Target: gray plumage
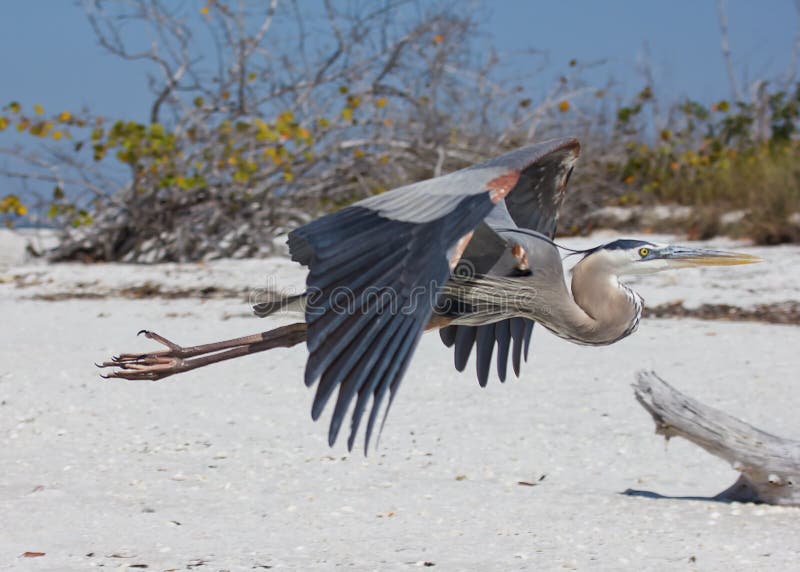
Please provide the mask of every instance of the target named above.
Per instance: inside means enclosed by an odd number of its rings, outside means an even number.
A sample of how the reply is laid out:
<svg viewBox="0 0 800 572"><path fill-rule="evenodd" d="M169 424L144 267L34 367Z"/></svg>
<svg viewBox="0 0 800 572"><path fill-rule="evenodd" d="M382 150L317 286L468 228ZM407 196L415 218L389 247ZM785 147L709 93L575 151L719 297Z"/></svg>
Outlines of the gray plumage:
<svg viewBox="0 0 800 572"><path fill-rule="evenodd" d="M512 264L509 238L498 235L485 220L515 226L515 220L541 220L543 225L554 228L566 181L579 152L579 143L573 139L562 139L526 147L454 173L370 197L340 211L317 220L290 233L289 246L293 259L309 267L307 286L317 302L306 306L309 358L304 379L310 387L319 379L311 417L317 418L336 387L340 387L338 401L328 438L333 444L349 402L358 397L348 445L352 446L366 401L371 396L373 414L388 394L390 404L420 337L433 317L442 286L449 280L452 265L460 259L471 264L472 257L458 251L461 242L469 249L468 237L477 235L494 244L475 253L475 262L485 266L488 273ZM501 327L500 339L513 341L515 371L519 370L519 355L529 343L531 328L526 322L512 328L510 323ZM456 365L462 369L478 333L468 331L456 337ZM534 185L542 198L514 200L515 213L507 213L504 199L508 194L531 192ZM479 340L482 369L488 362L487 344L495 344L494 326L491 335L484 331ZM385 304L369 302L389 293L395 308L405 308L391 319L386 317ZM337 299L344 295L352 312L336 312ZM376 418L371 413L366 429L367 444ZM383 347L380 358L368 353ZM505 347L498 354L509 355Z"/></svg>
<svg viewBox="0 0 800 572"><path fill-rule="evenodd" d="M308 267L307 291L298 297L263 299L253 310L261 317L280 311L303 312L304 321L254 335L184 348L150 331L145 334L168 348L153 354L122 354L100 366L120 368L106 377L156 379L244 355L305 342L309 353L305 371L305 384L316 387L311 416L317 419L333 396L335 403L327 437L332 445L349 413L350 421L348 448L352 447L361 422L366 415L365 451L384 403L387 413L424 330L439 329L442 341L452 349L455 368L464 370L474 349L478 382L486 386L493 362L500 380L505 381L509 359L517 377L530 348L533 325L537 322L560 337L585 345L607 345L632 333L639 325L644 302L622 281L623 276L703 264L726 265L757 262L752 256L621 239L581 252L567 287L559 248L552 242L567 184L580 149L576 139L559 139L519 149L461 171L373 196L291 231L288 241L292 259Z"/></svg>
<svg viewBox="0 0 800 572"><path fill-rule="evenodd" d="M461 372L475 349L478 383L487 384L493 358L499 378L505 381L509 356L518 377L523 356L526 360L535 321L562 337L579 344L602 345L613 343L635 331L642 314L642 299L619 280L639 258L637 248L667 253L661 246L639 241L619 241L585 252L582 260L575 266L570 290L565 283L560 253L552 241L567 183L581 148L575 139L560 139L520 149L461 171L371 197L291 232L288 240L293 259L309 267L308 301L305 305L309 353L305 382L310 386L319 380L311 415L316 420L337 387L338 394L328 439L333 444L351 403L356 400L347 446L351 447L368 402L372 402L364 443L367 447L383 400L391 404L423 330L438 327L443 343L454 348L454 366Z"/></svg>

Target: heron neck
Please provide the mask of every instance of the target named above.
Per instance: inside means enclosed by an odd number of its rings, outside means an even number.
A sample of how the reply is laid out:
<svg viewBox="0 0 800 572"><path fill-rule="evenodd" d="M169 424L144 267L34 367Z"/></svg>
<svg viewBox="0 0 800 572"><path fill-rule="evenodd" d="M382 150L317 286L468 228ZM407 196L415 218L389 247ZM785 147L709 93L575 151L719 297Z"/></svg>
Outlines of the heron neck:
<svg viewBox="0 0 800 572"><path fill-rule="evenodd" d="M571 285L572 297L564 309L565 325L575 336L575 341L596 345L610 344L632 333L638 325L642 309L642 300L636 293L620 282L617 276L604 266L602 260L584 259L573 268Z"/></svg>

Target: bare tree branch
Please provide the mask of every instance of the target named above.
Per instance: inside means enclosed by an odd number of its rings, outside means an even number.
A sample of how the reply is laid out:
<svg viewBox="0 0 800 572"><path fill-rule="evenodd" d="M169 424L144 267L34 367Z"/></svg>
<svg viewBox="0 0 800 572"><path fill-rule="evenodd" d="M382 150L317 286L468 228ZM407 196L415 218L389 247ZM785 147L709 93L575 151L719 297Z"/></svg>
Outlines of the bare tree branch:
<svg viewBox="0 0 800 572"><path fill-rule="evenodd" d="M743 97L732 61L728 37L728 27L726 7L726 0L717 0L717 12L719 24L721 41L721 52L728 76L732 95L736 101L744 101Z"/></svg>
<svg viewBox="0 0 800 572"><path fill-rule="evenodd" d="M684 438L728 462L740 473L740 477L733 485L716 496L713 500L748 502L759 502L800 507L800 490L797 486L800 481L800 442L782 438L762 431L734 417L706 405L679 392L653 372L639 372L634 387L636 399L651 415L656 425L656 432L668 439L676 436Z"/></svg>

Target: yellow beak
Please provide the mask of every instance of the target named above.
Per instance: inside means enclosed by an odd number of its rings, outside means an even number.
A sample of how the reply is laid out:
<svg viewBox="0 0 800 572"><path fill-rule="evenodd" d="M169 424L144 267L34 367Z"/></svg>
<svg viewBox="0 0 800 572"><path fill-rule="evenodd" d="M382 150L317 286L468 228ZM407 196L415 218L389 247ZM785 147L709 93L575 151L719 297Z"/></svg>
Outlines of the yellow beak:
<svg viewBox="0 0 800 572"><path fill-rule="evenodd" d="M664 259L688 266L723 266L747 264L762 262L762 258L750 254L684 247L680 246L669 246L661 254Z"/></svg>

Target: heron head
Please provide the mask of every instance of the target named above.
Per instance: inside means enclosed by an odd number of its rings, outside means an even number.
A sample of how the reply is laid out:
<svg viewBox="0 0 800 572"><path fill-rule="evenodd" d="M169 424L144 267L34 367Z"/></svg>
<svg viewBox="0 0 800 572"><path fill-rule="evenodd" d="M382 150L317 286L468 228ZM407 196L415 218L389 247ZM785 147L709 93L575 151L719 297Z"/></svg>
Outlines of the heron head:
<svg viewBox="0 0 800 572"><path fill-rule="evenodd" d="M609 271L617 275L649 274L669 269L702 266L721 266L747 264L761 262L761 258L747 254L683 246L653 243L646 241L631 239L620 239L591 249L584 259L593 258L597 262L607 267Z"/></svg>

